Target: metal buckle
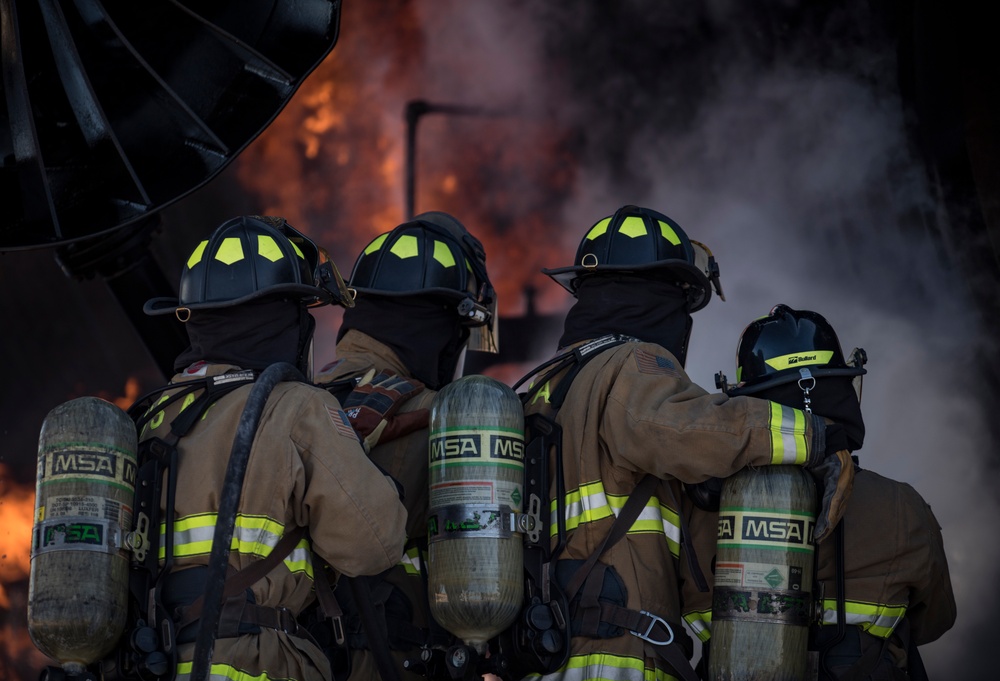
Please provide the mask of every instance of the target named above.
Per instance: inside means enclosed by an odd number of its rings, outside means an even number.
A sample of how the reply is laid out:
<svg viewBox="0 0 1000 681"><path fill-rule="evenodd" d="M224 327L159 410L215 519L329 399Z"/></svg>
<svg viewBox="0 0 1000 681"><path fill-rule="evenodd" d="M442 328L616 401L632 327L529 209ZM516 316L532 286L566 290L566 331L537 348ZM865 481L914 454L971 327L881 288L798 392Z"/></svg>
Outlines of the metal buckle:
<svg viewBox="0 0 1000 681"><path fill-rule="evenodd" d="M279 625L281 631L290 635L294 635L298 629L298 624L294 614L286 607L280 606L275 608L277 616L277 622Z"/></svg>
<svg viewBox="0 0 1000 681"><path fill-rule="evenodd" d="M630 630L631 634L653 645L660 646L668 645L672 643L674 639L674 632L668 623L663 618L642 609L641 614L645 615L651 618L650 623L645 632L641 634L635 631ZM670 634L669 640L664 641L655 641L650 638L650 634L654 627L657 623L662 624Z"/></svg>

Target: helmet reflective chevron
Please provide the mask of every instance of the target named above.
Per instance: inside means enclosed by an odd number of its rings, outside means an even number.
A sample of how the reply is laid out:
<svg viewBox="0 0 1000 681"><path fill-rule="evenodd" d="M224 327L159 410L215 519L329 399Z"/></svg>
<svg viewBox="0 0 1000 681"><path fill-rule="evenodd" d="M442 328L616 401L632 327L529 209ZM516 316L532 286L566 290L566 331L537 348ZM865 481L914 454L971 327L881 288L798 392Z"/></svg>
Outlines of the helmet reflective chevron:
<svg viewBox="0 0 1000 681"><path fill-rule="evenodd" d="M807 368L811 377L834 376L859 376L867 373L862 365L866 359L863 350L857 350L851 364L846 361L836 332L822 315L808 310L795 310L781 303L773 308L767 316L754 320L743 331L737 349L737 384L727 391L730 396L752 394L779 385L799 380L802 375L800 369Z"/></svg>
<svg viewBox="0 0 1000 681"><path fill-rule="evenodd" d="M192 310L231 307L265 297L282 295L298 299L310 307L333 303L348 306L353 303L336 267L315 243L293 228L283 218L268 216L241 216L227 221L218 227L209 238L200 242L187 260L181 276L179 298L155 298L147 301L143 309L150 315L174 313L184 321Z"/></svg>
<svg viewBox="0 0 1000 681"><path fill-rule="evenodd" d="M681 227L669 217L651 209L630 205L619 208L612 216L603 218L590 228L579 245L573 266L541 270L574 295L582 278L603 273L636 273L673 281L688 292L690 312L700 310L708 304L713 286L721 299L725 300L719 280L719 268L712 254L703 244L690 240Z"/></svg>
<svg viewBox="0 0 1000 681"><path fill-rule="evenodd" d="M364 248L355 263L348 285L359 296L412 297L438 297L453 302L457 313L472 331L468 349L497 352L496 323L496 295L487 273L484 247L456 218L444 212L432 211L416 215L412 219L377 237Z"/></svg>

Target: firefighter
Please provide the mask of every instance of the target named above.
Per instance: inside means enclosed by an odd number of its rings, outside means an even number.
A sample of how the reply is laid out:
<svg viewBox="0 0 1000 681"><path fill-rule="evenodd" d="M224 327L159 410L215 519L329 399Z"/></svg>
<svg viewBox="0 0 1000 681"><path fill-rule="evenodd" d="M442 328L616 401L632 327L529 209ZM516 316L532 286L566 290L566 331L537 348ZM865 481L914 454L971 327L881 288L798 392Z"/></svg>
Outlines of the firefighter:
<svg viewBox="0 0 1000 681"><path fill-rule="evenodd" d="M179 299L159 298L146 302L147 314L175 314L185 325L191 344L175 361L176 374L162 399L152 406L139 437L169 439L174 419L192 404L198 391L170 404L169 397L190 382L224 374L236 380L250 371L259 372L276 363L287 363L301 372L301 381L277 382L267 399L250 451L235 521L228 572L240 571L268 558L281 538L307 527L307 532L266 575L225 602L211 659L211 678L331 680L330 662L294 618L315 599L314 578L324 563L347 576L378 573L399 562L405 540L406 513L394 484L369 459L337 400L325 390L309 385L314 319L308 308L325 304L349 304L350 299L334 267L313 242L277 217L243 216L226 221L196 247L182 271ZM177 443L176 494L164 493L163 513L172 509L171 570L161 585L165 607L177 613L178 679L190 678L199 622L190 620L192 604L207 588L205 577L230 454L252 383L221 396Z"/></svg>
<svg viewBox="0 0 1000 681"><path fill-rule="evenodd" d="M425 569L428 503L428 410L437 391L461 375L466 350L496 352L495 318L496 296L486 271L484 247L457 219L445 212L425 212L375 238L358 256L348 285L355 294L355 306L345 311L336 346L337 359L319 371L317 382L334 390L347 379L372 375L410 377L427 388L398 412L396 434L381 433L381 443L371 448L370 457L401 484L408 514L405 558L380 580L366 579L393 656L384 655L386 641L374 639L362 623L366 601L345 603L351 667L344 658L335 673L357 680L389 681L387 675L396 674L405 679L417 679L419 674L445 673L443 664L436 668L433 661L419 660L420 649L443 648L451 636L435 625L429 615ZM352 405L362 388L344 399L347 410L354 417ZM363 437L367 434L364 424L358 427ZM406 672L402 663L411 660Z"/></svg>
<svg viewBox="0 0 1000 681"><path fill-rule="evenodd" d="M820 419L755 398L712 395L690 381L684 370L693 313L707 306L713 290L722 298L718 266L707 248L691 240L674 220L649 208L627 205L590 227L582 239L573 266L542 270L577 298L566 317L559 345L562 354L587 358L556 373L537 374L525 396L527 414L551 413L561 430L561 464L551 485L552 536L566 535L553 572L570 605L572 637L568 661L544 679L638 681L695 678L689 662L693 647L682 626L678 579L679 550L687 532L680 511L681 484L727 476L747 465L800 464L820 476L829 492L819 523L821 533L834 527L850 485L851 467L844 465L845 454L826 456L837 449Z"/></svg>
<svg viewBox="0 0 1000 681"><path fill-rule="evenodd" d="M917 647L938 639L955 623L956 609L941 532L931 508L914 488L856 465L851 501L836 531L816 546L817 598L821 600L821 619L810 630L810 648L818 652L819 679L826 681L841 679L927 679ZM751 395L816 414L838 424L846 435L849 451L861 450L866 430L859 402L865 353L858 349L846 360L836 332L826 319L816 312L776 305L769 314L750 323L742 333L737 350L737 384L725 387L730 396ZM709 640L711 600L686 587L685 618L699 623L703 640ZM714 513L692 523L714 538ZM710 548L702 559L711 560Z"/></svg>

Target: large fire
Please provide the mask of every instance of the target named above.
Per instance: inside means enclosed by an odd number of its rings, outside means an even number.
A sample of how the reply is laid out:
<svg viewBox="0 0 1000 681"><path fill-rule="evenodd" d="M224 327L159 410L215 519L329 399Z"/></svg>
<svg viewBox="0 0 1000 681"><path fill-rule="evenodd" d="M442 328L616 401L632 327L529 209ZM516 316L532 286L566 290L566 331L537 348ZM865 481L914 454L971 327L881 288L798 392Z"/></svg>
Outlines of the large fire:
<svg viewBox="0 0 1000 681"><path fill-rule="evenodd" d="M524 286L536 286L540 293L539 308L556 309L565 303L565 293L538 273L541 268L569 264L554 208L571 188L574 165L569 134L517 101L477 101L463 90L440 92L441 84L430 85L424 72L425 34L421 32L413 3L393 3L391 11L374 3L344 3L341 38L331 55L313 72L284 111L236 161L240 184L259 201L255 209L284 216L328 247L346 277L359 250L376 235L405 220L406 170L406 125L403 114L409 101L443 99L443 104L420 118L416 126L414 213L440 209L457 216L485 245L491 278L497 288L501 315L520 314L524 308Z"/></svg>

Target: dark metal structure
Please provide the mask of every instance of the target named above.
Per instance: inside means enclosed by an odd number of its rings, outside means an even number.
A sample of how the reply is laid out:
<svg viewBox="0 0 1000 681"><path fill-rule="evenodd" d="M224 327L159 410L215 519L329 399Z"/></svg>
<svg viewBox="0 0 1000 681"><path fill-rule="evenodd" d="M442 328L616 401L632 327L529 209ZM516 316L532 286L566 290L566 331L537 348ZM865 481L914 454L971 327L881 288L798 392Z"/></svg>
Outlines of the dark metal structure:
<svg viewBox="0 0 1000 681"><path fill-rule="evenodd" d="M0 251L55 247L57 260L68 275L81 279L104 277L165 374L185 341L176 325L142 316L142 301L174 288L149 254L149 238L160 227L157 212L209 182L273 121L306 77L333 48L339 35L340 0L276 0L248 3L237 0L150 0L139 3L122 0L0 0L0 36L3 55L0 118Z"/></svg>

